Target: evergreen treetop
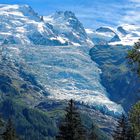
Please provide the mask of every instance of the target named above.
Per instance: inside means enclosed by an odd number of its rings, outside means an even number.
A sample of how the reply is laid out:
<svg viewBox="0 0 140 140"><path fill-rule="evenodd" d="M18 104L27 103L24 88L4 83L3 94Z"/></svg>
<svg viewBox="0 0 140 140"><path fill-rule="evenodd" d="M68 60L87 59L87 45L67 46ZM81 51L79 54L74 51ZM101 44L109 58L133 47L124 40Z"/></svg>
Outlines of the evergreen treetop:
<svg viewBox="0 0 140 140"><path fill-rule="evenodd" d="M85 134L85 130L82 124L79 112L78 111L73 100L70 100L68 104L68 108L67 106L65 112L66 110L66 112L64 120L61 124L59 128L60 132L59 130L59 135L55 138L58 140L85 140L86 138Z"/></svg>

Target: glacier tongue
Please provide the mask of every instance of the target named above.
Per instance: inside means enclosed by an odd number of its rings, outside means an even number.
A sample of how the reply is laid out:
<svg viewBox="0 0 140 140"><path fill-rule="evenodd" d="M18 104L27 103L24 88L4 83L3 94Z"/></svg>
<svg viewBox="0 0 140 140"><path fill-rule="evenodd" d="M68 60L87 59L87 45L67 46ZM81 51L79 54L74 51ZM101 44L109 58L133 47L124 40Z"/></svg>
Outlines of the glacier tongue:
<svg viewBox="0 0 140 140"><path fill-rule="evenodd" d="M21 58L28 64L28 66L34 73L39 82L41 82L44 86L50 93L49 97L48 98L60 100L70 100L71 98L79 102L80 103L88 106L95 109L100 110L106 114L114 115L118 115L122 113L123 112L123 108L110 100L106 91L104 87L101 85L100 78L101 71L96 63L92 61L88 53L89 52L88 47L84 46L56 46L52 47L46 46L28 46L24 47L20 47L20 52L19 50L17 54L18 55L15 55L15 51L13 53L14 53L14 57ZM19 49L18 46L15 46L10 48L10 50L14 50ZM8 51L11 53L12 55L12 51Z"/></svg>

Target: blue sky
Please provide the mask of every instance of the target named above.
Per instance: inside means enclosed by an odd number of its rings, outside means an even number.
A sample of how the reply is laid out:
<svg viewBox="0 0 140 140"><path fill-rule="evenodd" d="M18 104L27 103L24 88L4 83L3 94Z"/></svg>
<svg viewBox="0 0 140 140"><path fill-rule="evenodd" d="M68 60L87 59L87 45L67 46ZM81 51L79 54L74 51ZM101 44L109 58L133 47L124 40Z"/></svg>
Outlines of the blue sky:
<svg viewBox="0 0 140 140"><path fill-rule="evenodd" d="M10 4L27 4L34 8L36 12L37 12L41 15L48 15L55 12L60 10L63 11L68 10L73 11L80 20L81 20L85 27L93 28L97 28L97 27L106 25L111 26L116 26L120 24L128 23L135 24L139 24L140 22L140 0L0 0L0 3L3 4L3 3Z"/></svg>

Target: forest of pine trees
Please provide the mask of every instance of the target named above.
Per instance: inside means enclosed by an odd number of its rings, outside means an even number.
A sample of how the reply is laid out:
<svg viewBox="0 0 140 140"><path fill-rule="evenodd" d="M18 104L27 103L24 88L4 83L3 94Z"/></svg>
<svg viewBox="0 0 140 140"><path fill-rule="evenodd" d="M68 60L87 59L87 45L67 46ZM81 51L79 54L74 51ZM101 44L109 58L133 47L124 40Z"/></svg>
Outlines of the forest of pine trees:
<svg viewBox="0 0 140 140"><path fill-rule="evenodd" d="M101 140L100 134L96 132L97 127L93 124L91 125L90 129L88 129L84 126L82 121L80 112L76 106L75 102L72 100L71 99L68 103L68 105L65 110L65 115L62 121L60 122L58 135L56 136L56 140ZM133 106L129 113L129 115L122 114L122 115L118 120L116 127L117 128L113 131L112 136L114 140L140 140L140 102L137 103L137 104ZM16 133L13 122L12 122L11 118L5 123L1 117L0 120L0 125L1 131L0 136L0 140L19 140L19 138Z"/></svg>

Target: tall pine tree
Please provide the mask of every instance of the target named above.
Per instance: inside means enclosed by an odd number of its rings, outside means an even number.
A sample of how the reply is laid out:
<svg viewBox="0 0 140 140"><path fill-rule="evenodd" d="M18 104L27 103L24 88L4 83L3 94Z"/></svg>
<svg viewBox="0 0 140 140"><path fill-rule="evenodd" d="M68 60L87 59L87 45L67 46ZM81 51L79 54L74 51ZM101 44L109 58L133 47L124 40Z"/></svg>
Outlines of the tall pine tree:
<svg viewBox="0 0 140 140"><path fill-rule="evenodd" d="M2 133L3 133L4 122L0 114L0 140L2 140L2 135L3 137Z"/></svg>
<svg viewBox="0 0 140 140"><path fill-rule="evenodd" d="M118 122L115 132L114 130L113 138L114 136L114 140L127 140L127 134L128 126L127 119L123 113L121 117L118 121Z"/></svg>
<svg viewBox="0 0 140 140"><path fill-rule="evenodd" d="M128 51L128 53L127 57L129 61L129 62L131 65L133 71L137 72L138 76L140 76L140 39L139 41L135 43L132 49Z"/></svg>
<svg viewBox="0 0 140 140"><path fill-rule="evenodd" d="M125 140L135 140L135 137L134 130L130 123L129 124L127 130L127 139Z"/></svg>
<svg viewBox="0 0 140 140"><path fill-rule="evenodd" d="M137 139L138 136L140 139L140 102L139 102L135 104L132 108L129 115L130 121L130 123L133 129L134 135Z"/></svg>
<svg viewBox="0 0 140 140"><path fill-rule="evenodd" d="M7 124L5 132L3 134L3 140L17 140L17 137L16 132L11 119L9 119Z"/></svg>
<svg viewBox="0 0 140 140"><path fill-rule="evenodd" d="M86 138L85 130L83 126L81 121L79 112L78 112L77 108L76 108L73 100L70 100L68 104L68 107L66 107L66 114L64 120L61 124L59 128L59 135L55 138L58 140L85 140Z"/></svg>
<svg viewBox="0 0 140 140"><path fill-rule="evenodd" d="M89 140L98 140L98 136L96 131L96 127L92 124L92 126L89 133Z"/></svg>

